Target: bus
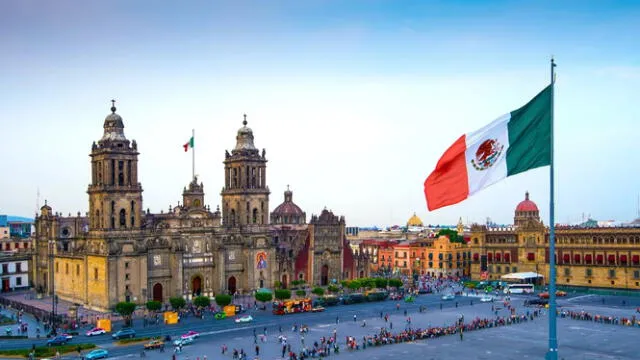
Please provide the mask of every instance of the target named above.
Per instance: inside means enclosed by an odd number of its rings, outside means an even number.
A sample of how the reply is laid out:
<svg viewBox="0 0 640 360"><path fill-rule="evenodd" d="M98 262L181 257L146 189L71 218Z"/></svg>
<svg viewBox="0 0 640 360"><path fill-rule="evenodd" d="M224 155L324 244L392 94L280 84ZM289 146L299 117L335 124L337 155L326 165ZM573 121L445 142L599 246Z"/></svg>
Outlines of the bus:
<svg viewBox="0 0 640 360"><path fill-rule="evenodd" d="M506 294L530 294L534 293L534 285L532 284L509 284L504 288L503 292Z"/></svg>
<svg viewBox="0 0 640 360"><path fill-rule="evenodd" d="M273 314L280 315L305 312L311 311L312 307L312 303L310 298L304 298L306 299L287 300L281 301L277 301L273 303Z"/></svg>

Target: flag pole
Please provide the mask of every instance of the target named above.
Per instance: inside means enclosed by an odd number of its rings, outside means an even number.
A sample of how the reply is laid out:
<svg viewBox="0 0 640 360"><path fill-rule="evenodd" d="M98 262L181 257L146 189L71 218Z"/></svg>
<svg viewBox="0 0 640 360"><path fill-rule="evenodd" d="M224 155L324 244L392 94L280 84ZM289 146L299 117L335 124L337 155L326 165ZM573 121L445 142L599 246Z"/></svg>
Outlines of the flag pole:
<svg viewBox="0 0 640 360"><path fill-rule="evenodd" d="M548 351L546 355L546 360L558 360L557 323L556 298L556 265L555 246L554 193L554 97L555 75L555 69L556 65L552 56L550 65L551 87L550 116L550 208L550 219L549 224L550 228L549 243L549 264L549 310L548 314L549 318L549 328Z"/></svg>
<svg viewBox="0 0 640 360"><path fill-rule="evenodd" d="M195 179L195 129L192 129L192 142L191 146L192 154L192 179Z"/></svg>

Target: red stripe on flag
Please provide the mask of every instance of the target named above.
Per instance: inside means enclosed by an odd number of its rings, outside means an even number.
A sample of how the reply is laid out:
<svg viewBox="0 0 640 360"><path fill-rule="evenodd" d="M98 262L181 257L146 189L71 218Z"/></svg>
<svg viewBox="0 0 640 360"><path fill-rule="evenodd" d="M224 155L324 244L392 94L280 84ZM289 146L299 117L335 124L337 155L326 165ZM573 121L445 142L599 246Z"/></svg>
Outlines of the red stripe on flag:
<svg viewBox="0 0 640 360"><path fill-rule="evenodd" d="M424 182L424 190L429 211L461 202L469 196L469 188L465 157L466 145L466 136L463 135L447 149L438 162L435 169Z"/></svg>
<svg viewBox="0 0 640 360"><path fill-rule="evenodd" d="M188 141L187 143L183 145L185 153L186 151L187 153L190 144Z"/></svg>

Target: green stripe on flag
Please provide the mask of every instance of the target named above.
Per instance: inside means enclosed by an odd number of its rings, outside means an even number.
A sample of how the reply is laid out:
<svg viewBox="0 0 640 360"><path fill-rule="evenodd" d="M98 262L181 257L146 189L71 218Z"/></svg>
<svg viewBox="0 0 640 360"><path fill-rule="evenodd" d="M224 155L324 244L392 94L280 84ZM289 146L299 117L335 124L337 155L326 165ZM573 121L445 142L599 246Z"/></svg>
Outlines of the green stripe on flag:
<svg viewBox="0 0 640 360"><path fill-rule="evenodd" d="M552 86L551 84L528 103L519 109L512 112L508 125L509 146L506 157L507 165L507 176L514 175L535 168L550 165L551 157L551 108Z"/></svg>
<svg viewBox="0 0 640 360"><path fill-rule="evenodd" d="M194 149L194 138L193 136L190 138L189 145L192 149L193 147Z"/></svg>

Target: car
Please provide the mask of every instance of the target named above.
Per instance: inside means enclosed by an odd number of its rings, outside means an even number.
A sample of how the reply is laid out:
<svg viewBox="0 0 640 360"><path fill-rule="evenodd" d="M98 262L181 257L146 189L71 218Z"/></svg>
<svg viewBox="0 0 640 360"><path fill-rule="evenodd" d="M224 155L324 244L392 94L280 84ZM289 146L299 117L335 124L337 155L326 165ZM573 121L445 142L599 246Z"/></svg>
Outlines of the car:
<svg viewBox="0 0 640 360"><path fill-rule="evenodd" d="M59 335L47 341L47 346L53 346L64 345L70 340L65 336Z"/></svg>
<svg viewBox="0 0 640 360"><path fill-rule="evenodd" d="M116 333L112 334L112 338L117 340L125 338L134 338L136 335L135 331L131 328L125 328L118 330Z"/></svg>
<svg viewBox="0 0 640 360"><path fill-rule="evenodd" d="M67 338L67 340L71 340L73 339L73 335L66 333L64 333L59 336L63 336Z"/></svg>
<svg viewBox="0 0 640 360"><path fill-rule="evenodd" d="M105 329L101 328L94 328L86 332L86 336L92 336L101 335L106 333Z"/></svg>
<svg viewBox="0 0 640 360"><path fill-rule="evenodd" d="M493 297L489 296L483 296L480 298L480 302L491 302L495 299Z"/></svg>
<svg viewBox="0 0 640 360"><path fill-rule="evenodd" d="M549 297L549 293L547 292L543 292L537 295L543 299L548 299ZM562 297L567 295L567 293L563 291L557 290L556 293L556 297Z"/></svg>
<svg viewBox="0 0 640 360"><path fill-rule="evenodd" d="M191 338L195 338L199 337L199 333L195 331L188 331L188 332L182 335L181 338L182 339Z"/></svg>
<svg viewBox="0 0 640 360"><path fill-rule="evenodd" d="M246 309L243 305L240 305L236 304L235 307L235 312L236 314L241 313L243 313L247 310Z"/></svg>
<svg viewBox="0 0 640 360"><path fill-rule="evenodd" d="M316 306L311 309L311 312L321 312L325 311L325 308L321 306Z"/></svg>
<svg viewBox="0 0 640 360"><path fill-rule="evenodd" d="M446 294L441 297L442 300L451 300L455 299L455 295L451 294Z"/></svg>
<svg viewBox="0 0 640 360"><path fill-rule="evenodd" d="M106 349L95 349L86 354L84 358L87 360L91 360L98 359L106 358L110 355Z"/></svg>
<svg viewBox="0 0 640 360"><path fill-rule="evenodd" d="M188 337L186 338L182 338L178 339L173 342L173 345L177 347L178 346L183 346L188 345L193 343L194 339L193 337Z"/></svg>
<svg viewBox="0 0 640 360"><path fill-rule="evenodd" d="M237 323L247 323L253 321L253 317L250 315L246 315L236 318L235 321Z"/></svg>
<svg viewBox="0 0 640 360"><path fill-rule="evenodd" d="M541 299L528 299L524 301L524 305L527 306L545 306L548 304L548 300L540 298Z"/></svg>
<svg viewBox="0 0 640 360"><path fill-rule="evenodd" d="M144 345L144 349L147 350L158 349L163 347L164 346L164 342L162 340L154 339L145 344Z"/></svg>
<svg viewBox="0 0 640 360"><path fill-rule="evenodd" d="M215 314L214 317L217 320L225 319L227 316L225 312L219 312Z"/></svg>

